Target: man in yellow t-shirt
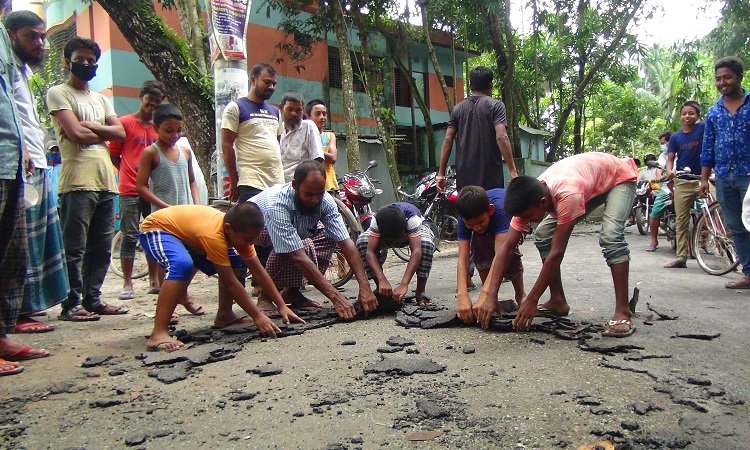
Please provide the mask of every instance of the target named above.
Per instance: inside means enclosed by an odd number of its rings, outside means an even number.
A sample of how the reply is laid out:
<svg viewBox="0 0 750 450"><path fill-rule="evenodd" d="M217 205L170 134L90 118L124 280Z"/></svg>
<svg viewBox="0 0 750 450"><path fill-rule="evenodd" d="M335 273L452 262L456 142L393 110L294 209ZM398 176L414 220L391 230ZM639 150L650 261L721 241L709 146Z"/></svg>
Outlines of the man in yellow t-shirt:
<svg viewBox="0 0 750 450"><path fill-rule="evenodd" d="M165 208L149 215L141 225L139 239L148 256L159 263L164 268L165 278L158 297L154 328L147 342L147 349L153 351L174 351L183 346L182 342L173 339L168 333L169 324L176 305L186 294L196 269L210 275L219 274L219 305L213 328L223 328L234 324L254 323L263 334L274 338L279 329L251 300L244 287L237 278L233 269L242 269L244 263L267 296L272 300L285 324L291 321L305 323L287 307L273 281L260 263L253 245L255 239L264 227L264 217L258 206L250 202L244 202L231 207L225 214L213 208L200 205L181 205ZM239 316L231 310L234 300L249 316Z"/></svg>
<svg viewBox="0 0 750 450"><path fill-rule="evenodd" d="M70 290L63 304L60 320L77 321L98 320L98 315L126 314L128 309L105 304L101 299L101 288L109 266L115 218L115 198L118 191L114 170L105 140L124 140L125 133L110 101L103 95L90 90L89 82L96 74L97 62L102 52L95 41L74 36L64 47L64 64L71 74L67 82L50 88L47 93L47 102L63 162L58 186L61 206L60 214Z"/></svg>

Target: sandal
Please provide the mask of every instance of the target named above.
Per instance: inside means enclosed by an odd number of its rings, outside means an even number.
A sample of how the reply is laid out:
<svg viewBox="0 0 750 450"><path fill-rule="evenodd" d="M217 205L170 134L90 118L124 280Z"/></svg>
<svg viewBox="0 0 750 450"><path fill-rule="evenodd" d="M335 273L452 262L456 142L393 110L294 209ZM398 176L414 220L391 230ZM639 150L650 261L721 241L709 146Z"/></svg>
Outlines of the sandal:
<svg viewBox="0 0 750 450"><path fill-rule="evenodd" d="M97 305L86 309L96 314L101 315L121 315L129 313L129 309L119 306L115 306L103 303L100 303Z"/></svg>
<svg viewBox="0 0 750 450"><path fill-rule="evenodd" d="M164 341L152 346L147 346L147 351L154 352L162 352L170 353L174 351L178 350L185 345L180 341Z"/></svg>
<svg viewBox="0 0 750 450"><path fill-rule="evenodd" d="M79 306L66 310L64 309L58 317L58 320L64 321L81 322L97 321L100 320L100 316L96 314L84 310L81 306Z"/></svg>
<svg viewBox="0 0 750 450"><path fill-rule="evenodd" d="M55 330L55 326L52 324L47 324L33 319L29 317L19 317L14 329L14 333L40 333L49 332Z"/></svg>
<svg viewBox="0 0 750 450"><path fill-rule="evenodd" d="M36 349L30 346L22 346L20 350L10 354L2 356L0 359L3 359L7 361L21 361L48 357L52 354L48 350L42 349Z"/></svg>
<svg viewBox="0 0 750 450"><path fill-rule="evenodd" d="M632 320L621 319L623 320L609 320L605 326L605 330L602 332L602 336L607 337L614 337L619 338L626 337L632 335L635 330L635 326L633 325ZM616 331L612 329L613 326L627 325L629 329L622 331Z"/></svg>
<svg viewBox="0 0 750 450"><path fill-rule="evenodd" d="M5 376L14 375L23 372L24 368L23 366L10 362L4 360L4 359L0 358L0 376Z"/></svg>
<svg viewBox="0 0 750 450"><path fill-rule="evenodd" d="M121 300L128 300L133 299L135 298L135 294L133 290L131 289L123 289L119 295L118 294L118 299Z"/></svg>
<svg viewBox="0 0 750 450"><path fill-rule="evenodd" d="M658 246L659 245L650 245L644 250L647 252L655 252L657 250Z"/></svg>

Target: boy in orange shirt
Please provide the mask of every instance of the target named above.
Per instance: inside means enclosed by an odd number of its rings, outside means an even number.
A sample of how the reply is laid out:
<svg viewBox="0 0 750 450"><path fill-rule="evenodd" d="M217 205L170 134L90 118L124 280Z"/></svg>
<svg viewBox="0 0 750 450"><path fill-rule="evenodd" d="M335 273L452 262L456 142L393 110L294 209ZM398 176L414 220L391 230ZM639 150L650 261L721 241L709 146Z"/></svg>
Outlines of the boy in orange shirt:
<svg viewBox="0 0 750 450"><path fill-rule="evenodd" d="M183 347L183 343L172 338L168 333L169 322L177 304L185 295L196 268L209 275L217 273L219 277L219 306L214 324L218 328L240 323L254 323L265 336L274 337L280 329L257 308L232 270L241 268L243 262L263 290L277 307L284 322L304 322L286 306L274 283L261 264L254 249L253 242L264 227L263 215L256 204L249 202L244 202L234 206L225 214L213 208L199 205L181 205L169 207L152 213L141 225L139 239L148 256L157 261L165 269L165 278L158 297L154 328L147 342L147 349L151 351L173 351ZM250 317L236 315L232 309L233 299Z"/></svg>

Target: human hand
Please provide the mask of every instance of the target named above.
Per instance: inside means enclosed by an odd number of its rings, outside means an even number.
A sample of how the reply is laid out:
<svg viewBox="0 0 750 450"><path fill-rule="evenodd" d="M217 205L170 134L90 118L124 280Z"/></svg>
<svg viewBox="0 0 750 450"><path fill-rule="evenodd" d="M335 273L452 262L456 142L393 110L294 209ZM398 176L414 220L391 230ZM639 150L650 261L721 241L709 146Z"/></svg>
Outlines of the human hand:
<svg viewBox="0 0 750 450"><path fill-rule="evenodd" d="M276 333L281 331L276 324L271 321L265 314L262 314L256 318L252 318L256 326L263 335L267 337L276 338Z"/></svg>
<svg viewBox="0 0 750 450"><path fill-rule="evenodd" d="M354 308L343 295L338 294L338 295L330 299L339 318L346 321L354 319L356 313ZM363 308L365 305L363 302Z"/></svg>
<svg viewBox="0 0 750 450"><path fill-rule="evenodd" d="M238 189L237 185L232 184L230 188L230 193L229 198L230 202L235 203L238 201L239 195Z"/></svg>
<svg viewBox="0 0 750 450"><path fill-rule="evenodd" d="M707 197L709 190L709 182L706 180L701 179L700 182L700 196L703 197Z"/></svg>
<svg viewBox="0 0 750 450"><path fill-rule="evenodd" d="M391 297L393 296L393 292L392 287L389 282L385 279L381 280L379 280L377 284L378 284L377 291L379 294L385 297Z"/></svg>
<svg viewBox="0 0 750 450"><path fill-rule="evenodd" d="M437 191L442 193L443 192L444 192L447 186L447 181L445 177L441 178L438 178L437 181Z"/></svg>
<svg viewBox="0 0 750 450"><path fill-rule="evenodd" d="M473 305L470 298L468 294L459 294L457 304L457 316L463 323L468 324L476 323L476 318L474 314L472 309Z"/></svg>
<svg viewBox="0 0 750 450"><path fill-rule="evenodd" d="M531 328L534 317L538 314L537 301L531 300L528 297L521 305L516 315L516 319L514 321L514 328L518 331L525 331Z"/></svg>
<svg viewBox="0 0 750 450"><path fill-rule="evenodd" d="M674 179L675 177L675 173L672 171L667 171L667 179L670 180Z"/></svg>
<svg viewBox="0 0 750 450"><path fill-rule="evenodd" d="M392 296L393 300L400 304L403 302L405 296L408 291L408 285L409 284L405 285L402 283L394 290Z"/></svg>
<svg viewBox="0 0 750 450"><path fill-rule="evenodd" d="M377 299L373 292L369 289L360 289L358 299L362 307L366 317L372 312L373 312L378 308L379 304Z"/></svg>
<svg viewBox="0 0 750 450"><path fill-rule="evenodd" d="M282 322L286 324L293 322L305 324L306 322L295 314L291 309L285 306L278 310L278 311L282 318Z"/></svg>
<svg viewBox="0 0 750 450"><path fill-rule="evenodd" d="M492 316L495 312L497 308L497 299L495 295L494 297L482 290L479 298L475 305L472 307L472 311L483 329L487 329Z"/></svg>
<svg viewBox="0 0 750 450"><path fill-rule="evenodd" d="M518 177L518 173L517 170L511 170L510 172L509 170L510 178L512 179Z"/></svg>

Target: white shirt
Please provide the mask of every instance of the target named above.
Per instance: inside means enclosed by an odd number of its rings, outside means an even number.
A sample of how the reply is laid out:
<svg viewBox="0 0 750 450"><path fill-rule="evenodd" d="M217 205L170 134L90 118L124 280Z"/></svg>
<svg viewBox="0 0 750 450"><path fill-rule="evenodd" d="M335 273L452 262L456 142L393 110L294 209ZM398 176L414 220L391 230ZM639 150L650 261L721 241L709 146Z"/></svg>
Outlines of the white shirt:
<svg viewBox="0 0 750 450"><path fill-rule="evenodd" d="M13 83L14 97L22 124L24 142L24 146L29 153L30 158L36 168L41 169L47 169L47 162L44 142L46 133L39 120L35 105L35 98L29 87L28 80L33 74L32 70L15 56L15 62L17 69L18 76Z"/></svg>
<svg viewBox="0 0 750 450"><path fill-rule="evenodd" d="M323 159L324 155L322 147L320 134L315 123L309 120L302 120L299 126L288 131L285 124L280 143L281 157L284 172L285 182L291 182L296 168L302 161L314 159Z"/></svg>

